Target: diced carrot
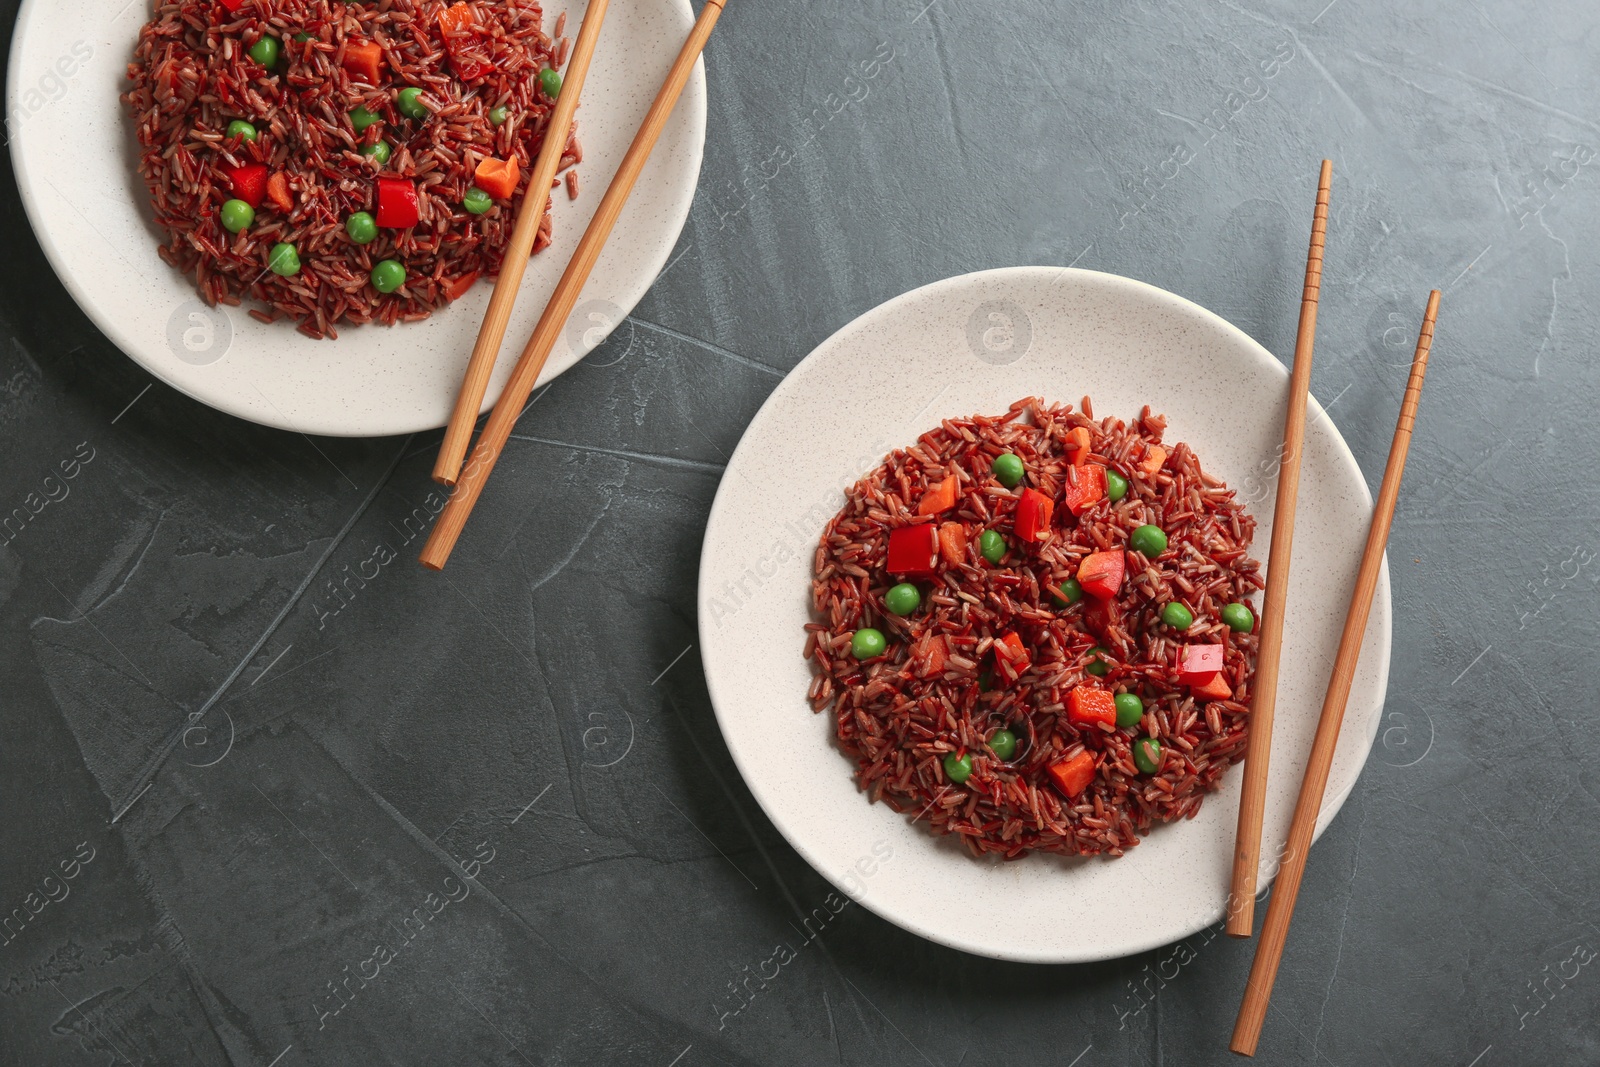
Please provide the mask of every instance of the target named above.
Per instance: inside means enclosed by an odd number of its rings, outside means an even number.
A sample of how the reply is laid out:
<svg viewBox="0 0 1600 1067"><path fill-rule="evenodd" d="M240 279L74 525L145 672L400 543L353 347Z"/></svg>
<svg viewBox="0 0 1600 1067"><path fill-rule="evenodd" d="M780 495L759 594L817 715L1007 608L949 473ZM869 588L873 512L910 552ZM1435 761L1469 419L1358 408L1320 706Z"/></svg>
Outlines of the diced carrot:
<svg viewBox="0 0 1600 1067"><path fill-rule="evenodd" d="M448 300L455 301L468 292L478 277L478 271L472 271L453 280L445 282L442 287L443 292Z"/></svg>
<svg viewBox="0 0 1600 1067"><path fill-rule="evenodd" d="M1100 723L1114 725L1116 721L1115 697L1108 691L1095 686L1080 685L1073 688L1068 695L1068 720L1076 724L1089 725Z"/></svg>
<svg viewBox="0 0 1600 1067"><path fill-rule="evenodd" d="M1093 780L1096 768L1094 758L1085 750L1070 758L1058 761L1049 765L1048 771L1058 789L1070 799L1075 799Z"/></svg>
<svg viewBox="0 0 1600 1067"><path fill-rule="evenodd" d="M380 45L371 41L346 41L342 65L352 76L362 77L372 84L377 85L381 84L383 51Z"/></svg>
<svg viewBox="0 0 1600 1067"><path fill-rule="evenodd" d="M1221 672L1212 675L1201 684L1190 684L1191 694L1197 699L1207 701L1231 699L1233 694L1231 689Z"/></svg>
<svg viewBox="0 0 1600 1067"><path fill-rule="evenodd" d="M1139 469L1147 476L1154 475L1163 465L1167 457L1167 452L1163 447L1156 445L1147 446L1145 453L1139 464Z"/></svg>
<svg viewBox="0 0 1600 1067"><path fill-rule="evenodd" d="M1009 632L994 642L996 672L1008 683L1016 681L1031 665L1031 657L1016 632Z"/></svg>
<svg viewBox="0 0 1600 1067"><path fill-rule="evenodd" d="M947 477L936 486L924 492L917 509L917 515L937 515L954 506L957 498L958 480L954 477Z"/></svg>
<svg viewBox="0 0 1600 1067"><path fill-rule="evenodd" d="M1087 428L1079 426L1070 430L1066 436L1065 447L1070 454L1072 463L1080 466L1088 462L1090 452L1091 438Z"/></svg>
<svg viewBox="0 0 1600 1067"><path fill-rule="evenodd" d="M512 196L520 180L520 167L516 159L506 160L490 157L480 162L474 174L474 183L491 197L497 199L506 199Z"/></svg>
<svg viewBox="0 0 1600 1067"><path fill-rule="evenodd" d="M294 205L286 174L282 172L275 172L269 178L266 185L266 196L282 211L286 213L292 211Z"/></svg>
<svg viewBox="0 0 1600 1067"><path fill-rule="evenodd" d="M941 673L945 670L948 657L948 645L944 635L928 635L917 642L912 648L911 663L913 673L920 677L927 677Z"/></svg>
<svg viewBox="0 0 1600 1067"><path fill-rule="evenodd" d="M938 533L940 557L949 565L958 565L965 562L969 536L965 526L956 522L947 522L940 525Z"/></svg>
<svg viewBox="0 0 1600 1067"><path fill-rule="evenodd" d="M456 3L441 11L439 17L440 30L447 36L461 32L475 25L475 17L472 9L467 3Z"/></svg>

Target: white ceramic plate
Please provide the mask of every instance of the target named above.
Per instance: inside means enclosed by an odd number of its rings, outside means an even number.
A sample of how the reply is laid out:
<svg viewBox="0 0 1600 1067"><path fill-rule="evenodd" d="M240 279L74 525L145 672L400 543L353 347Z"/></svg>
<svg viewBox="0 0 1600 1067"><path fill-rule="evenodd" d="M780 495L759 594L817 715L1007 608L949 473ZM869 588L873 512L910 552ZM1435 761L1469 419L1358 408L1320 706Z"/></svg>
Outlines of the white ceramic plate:
<svg viewBox="0 0 1600 1067"><path fill-rule="evenodd" d="M1189 442L1207 469L1236 489L1259 521L1253 556L1266 562L1287 387L1285 368L1246 334L1191 302L1134 280L1083 270L1014 267L954 278L907 293L863 315L826 340L780 384L748 427L721 482L705 534L699 589L699 631L709 690L728 747L755 797L786 838L825 877L877 914L924 937L968 952L1024 962L1078 962L1124 956L1183 938L1223 918L1242 773L1236 766L1194 820L1159 827L1121 859L1067 859L1038 855L1010 863L975 861L964 849L857 792L850 762L832 742L830 715L813 715L805 698L813 673L801 653L809 606L812 555L824 524L842 504L844 487L945 417L1001 412L1023 395L1075 402L1088 393L1096 413L1135 417L1144 402L1169 418L1168 440ZM1263 888L1287 827L1335 652L1372 506L1363 476L1333 424L1313 399L1305 446L1263 844ZM1376 734L1387 680L1391 621L1388 573L1384 568L1317 831L1325 827L1351 791Z"/></svg>
<svg viewBox="0 0 1600 1067"><path fill-rule="evenodd" d="M24 0L10 54L7 118L13 164L30 221L53 267L79 305L114 343L157 377L199 401L249 420L306 433L352 436L399 434L444 425L492 289L483 280L465 297L419 324L341 328L338 341L314 341L298 333L292 320L266 326L248 315L249 307L208 309L198 300L190 280L157 258L158 243L128 116L118 97L150 0ZM485 408L497 395L694 19L688 0L633 0L610 7L576 119L584 153L579 200L555 195L554 243L530 262ZM705 131L706 95L703 68L697 68L544 370L543 381L573 366L631 310L661 270L687 218L699 172ZM555 0L545 6L547 26L570 8L568 34L575 36L584 4Z"/></svg>

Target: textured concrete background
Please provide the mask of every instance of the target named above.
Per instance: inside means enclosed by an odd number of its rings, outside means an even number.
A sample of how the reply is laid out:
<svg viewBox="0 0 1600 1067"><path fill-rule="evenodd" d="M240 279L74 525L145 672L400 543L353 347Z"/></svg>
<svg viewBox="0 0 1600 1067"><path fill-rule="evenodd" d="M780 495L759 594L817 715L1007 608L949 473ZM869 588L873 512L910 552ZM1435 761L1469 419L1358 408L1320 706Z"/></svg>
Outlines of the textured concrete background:
<svg viewBox="0 0 1600 1067"><path fill-rule="evenodd" d="M671 266L618 334L530 409L448 572L434 577L413 564L436 436L314 441L220 416L158 384L105 341L70 301L32 240L9 171L0 176L0 512L54 496L0 551L0 914L17 915L0 946L0 1064L931 1064L1221 1064L1251 951L1210 931L1158 952L1103 965L1054 968L997 963L934 947L852 906L773 977L767 961L829 890L759 813L720 743L693 645L698 542L722 467L748 419L783 374L830 331L889 296L954 273L1018 263L1076 264L1150 280L1220 312L1281 356L1291 351L1314 175L1324 153L1337 167L1314 386L1376 487L1426 289L1445 290L1435 357L1391 544L1397 632L1384 730L1354 794L1312 857L1259 1059L1270 1064L1596 1064L1600 994L1600 745L1595 734L1597 618L1595 290L1600 16L1590 4L1292 2L734 0L709 51L710 130L698 201ZM1063 900L1061 922L1139 923L1140 900Z"/></svg>

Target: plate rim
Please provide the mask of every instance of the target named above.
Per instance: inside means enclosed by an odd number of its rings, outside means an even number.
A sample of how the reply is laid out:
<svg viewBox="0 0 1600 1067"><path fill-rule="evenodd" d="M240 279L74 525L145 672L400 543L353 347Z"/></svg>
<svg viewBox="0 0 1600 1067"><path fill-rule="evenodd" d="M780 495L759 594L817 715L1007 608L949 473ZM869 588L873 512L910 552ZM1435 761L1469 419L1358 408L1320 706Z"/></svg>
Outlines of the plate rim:
<svg viewBox="0 0 1600 1067"><path fill-rule="evenodd" d="M1082 276L1102 285L1127 288L1152 300L1199 316L1240 342L1264 368L1288 383L1290 369L1255 339L1227 319L1177 293L1128 276L1082 268L1041 265L1013 265L952 275L912 288L855 315L814 346L774 388L745 427L723 473L706 520L696 585L697 634L702 650L708 647L709 600L712 596L711 535L732 496L730 476L750 440L750 432L789 389L791 380L824 349L868 318L888 314L913 299L936 294L939 289L1051 276ZM1011 962L1046 965L1088 963L1124 958L1180 941L1223 920L1223 911L1172 938L1164 934L1131 939L1110 949L1073 953L1049 952L1027 953L1005 952L946 933L903 915L889 913L869 894L857 895L831 874L803 840L780 817L731 735L724 706L732 708L732 701L719 700L719 687L702 660L702 673L722 738L747 788L774 827L821 878L882 919L934 943L974 955ZM1379 571L1377 601L1387 622L1377 667L1379 682L1375 697L1379 710L1362 741L1361 763L1349 783L1338 789L1325 791L1312 839L1316 843L1347 801L1366 768L1386 704L1393 645L1393 613L1387 551ZM1315 397L1308 394L1308 427L1317 420L1325 421L1333 442L1335 458L1353 472L1362 502L1370 513L1374 501L1365 476L1342 433ZM1273 884L1277 872L1276 868L1259 879L1258 896Z"/></svg>

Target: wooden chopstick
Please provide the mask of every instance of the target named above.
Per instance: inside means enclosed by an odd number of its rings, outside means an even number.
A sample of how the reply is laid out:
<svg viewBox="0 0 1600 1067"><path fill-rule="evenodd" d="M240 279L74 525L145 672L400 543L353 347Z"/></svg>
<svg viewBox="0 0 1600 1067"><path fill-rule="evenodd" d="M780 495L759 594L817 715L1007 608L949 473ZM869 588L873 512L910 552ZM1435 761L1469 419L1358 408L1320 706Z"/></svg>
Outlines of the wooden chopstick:
<svg viewBox="0 0 1600 1067"><path fill-rule="evenodd" d="M1301 311L1289 390L1289 405L1278 460L1280 464L1248 738L1225 932L1238 938L1251 936L1263 815L1268 772L1301 463L1331 183L1331 160L1322 160L1306 267Z"/></svg>
<svg viewBox="0 0 1600 1067"><path fill-rule="evenodd" d="M1255 1053L1324 794L1390 530L1432 341L1441 292L1433 289L1428 300L1391 447L1345 623L1278 874L1230 1046L1233 1051L1250 1057Z"/></svg>
<svg viewBox="0 0 1600 1067"><path fill-rule="evenodd" d="M434 480L448 486L455 483L477 419L537 233L551 199L551 185L567 145L574 116L610 0L589 0L545 134L542 146L520 204L512 235L449 421L432 474Z"/></svg>
<svg viewBox="0 0 1600 1067"><path fill-rule="evenodd" d="M648 158L684 88L727 0L706 0L698 18L663 83L539 321L436 522L419 558L424 566L437 571L445 565L567 318Z"/></svg>

